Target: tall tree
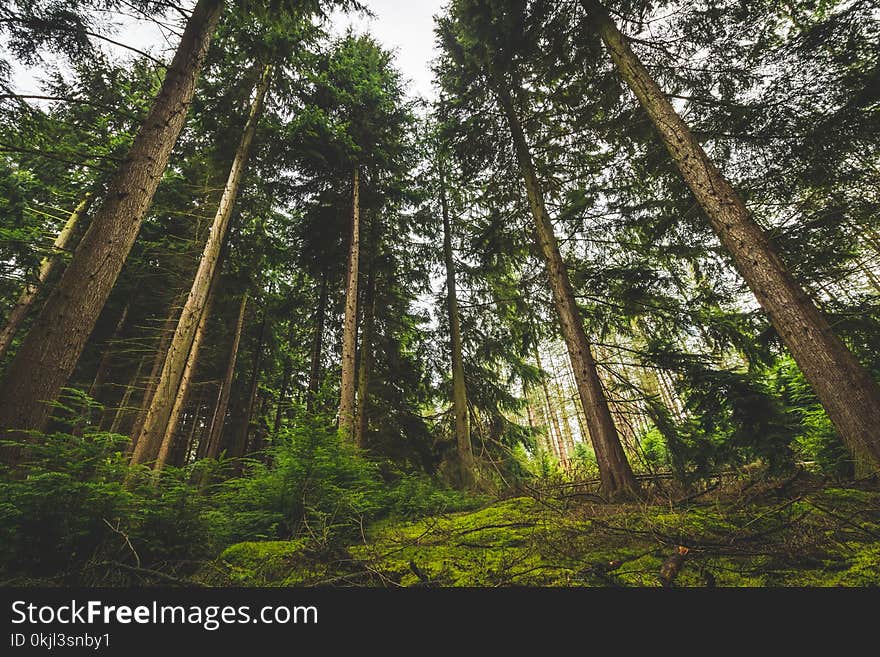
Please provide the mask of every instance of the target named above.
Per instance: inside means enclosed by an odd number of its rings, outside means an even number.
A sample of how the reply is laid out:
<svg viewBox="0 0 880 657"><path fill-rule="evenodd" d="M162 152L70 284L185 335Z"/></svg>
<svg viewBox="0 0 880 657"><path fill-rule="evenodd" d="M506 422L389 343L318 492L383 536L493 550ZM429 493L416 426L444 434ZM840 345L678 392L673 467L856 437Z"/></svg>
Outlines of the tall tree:
<svg viewBox="0 0 880 657"><path fill-rule="evenodd" d="M40 263L35 281L27 282L16 303L7 317L5 326L0 334L0 361L5 356L19 328L35 302L38 294L47 282L57 266L59 255L69 250L78 226L85 215L93 197L92 193L86 193L73 211L54 241L52 253L44 257Z"/></svg>
<svg viewBox="0 0 880 657"><path fill-rule="evenodd" d="M452 229L446 185L446 179L442 153L437 154L438 183L443 231L443 244L444 264L446 276L447 310L449 318L450 350L453 390L453 409L455 420L455 433L461 481L465 487L473 486L474 480L474 466L470 432L470 421L464 367L460 314L457 293L455 269L455 260L452 243Z"/></svg>
<svg viewBox="0 0 880 657"><path fill-rule="evenodd" d="M775 247L738 194L712 161L633 50L604 7L595 0L582 1L621 75L646 111L679 171L708 218L715 233L732 258L737 269L747 283L816 393L842 438L856 455L866 454L880 467L880 386L835 333L827 320L789 271Z"/></svg>
<svg viewBox="0 0 880 657"><path fill-rule="evenodd" d="M352 176L352 193L351 228L349 241L348 262L345 293L345 312L343 321L342 364L340 391L340 400L338 416L340 434L347 438L353 439L356 408L356 369L358 278L360 253L360 179L359 170L355 166Z"/></svg>
<svg viewBox="0 0 880 657"><path fill-rule="evenodd" d="M201 67L223 7L223 0L199 0L189 19L161 88L125 159L109 184L103 200L58 284L52 292L17 353L6 375L0 400L0 428L14 430L42 429L49 415L50 407L71 374L134 242L170 157L172 149L183 127Z"/></svg>
<svg viewBox="0 0 880 657"><path fill-rule="evenodd" d="M524 29L526 18L524 3L505 9L477 0L468 0L453 4L450 21L441 26L441 38L451 57L462 70L481 76L505 117L520 175L525 185L530 210L535 223L538 246L546 266L555 306L576 378L581 399L587 418L604 490L611 496L635 494L638 487L622 446L608 406L565 263L562 258L527 139L523 129L518 107L522 86L516 48L527 49L532 44L527 41L522 45L516 43L513 34Z"/></svg>
<svg viewBox="0 0 880 657"><path fill-rule="evenodd" d="M272 65L263 65L260 80L257 86L246 125L232 163L227 181L190 291L182 311L163 366L156 389L132 458L132 463L144 463L155 459L166 431L187 363L204 309L238 194L271 79L273 69Z"/></svg>

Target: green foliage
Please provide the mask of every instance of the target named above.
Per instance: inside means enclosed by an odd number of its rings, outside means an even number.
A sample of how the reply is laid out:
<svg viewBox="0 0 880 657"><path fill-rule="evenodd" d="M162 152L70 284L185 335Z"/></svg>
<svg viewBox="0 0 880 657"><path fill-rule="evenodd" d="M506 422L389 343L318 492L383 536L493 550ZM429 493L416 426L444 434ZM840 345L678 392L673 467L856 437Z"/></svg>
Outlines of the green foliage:
<svg viewBox="0 0 880 657"><path fill-rule="evenodd" d="M24 464L14 472L4 468L0 482L0 573L12 581L48 581L67 584L127 584L142 576L151 582L192 573L194 563L214 555L228 545L245 540L299 538L313 551L328 551L359 535L365 525L381 517L410 518L471 508L485 500L442 487L425 475L386 470L389 481L382 479L380 464L364 458L331 427L318 421L284 431L267 452L245 462L245 476L228 478L238 465L232 462L204 462L186 469L166 468L158 475L146 467L129 468L124 453L126 438L101 432L78 436L58 432L27 443L6 443L25 450ZM219 477L227 478L206 488L204 481ZM160 571L155 580L148 571Z"/></svg>
<svg viewBox="0 0 880 657"><path fill-rule="evenodd" d="M339 534L351 535L365 518L376 515L381 509L382 495L376 466L361 457L350 443L341 440L335 428L317 421L281 431L267 455L268 464L255 462L250 465L248 476L230 480L218 486L217 497L220 507L212 512L224 526L224 533L230 542L245 538L307 536L322 544L327 544Z"/></svg>
<svg viewBox="0 0 880 657"><path fill-rule="evenodd" d="M820 472L839 478L851 477L854 473L853 468L853 458L840 440L831 422L802 373L789 358L779 361L773 372L773 386L795 415L800 417L800 431L794 441L794 447L800 459L815 465Z"/></svg>
<svg viewBox="0 0 880 657"><path fill-rule="evenodd" d="M656 427L652 427L639 438L641 448L644 458L651 467L655 468L667 465L669 462L669 456L665 440L662 434Z"/></svg>
<svg viewBox="0 0 880 657"><path fill-rule="evenodd" d="M135 486L125 485L130 473L123 450L128 439L114 434L90 433L80 436L56 433L25 443L5 443L8 447L24 450L24 462L14 473L5 467L0 475L0 530L2 537L0 552L0 571L13 581L38 579L67 584L112 584L130 581L127 568L156 567L167 561L182 562L209 554L217 547L211 542L207 524L202 516L205 500L197 495L197 488L188 482L187 472L175 471L164 472L159 486L146 483Z"/></svg>

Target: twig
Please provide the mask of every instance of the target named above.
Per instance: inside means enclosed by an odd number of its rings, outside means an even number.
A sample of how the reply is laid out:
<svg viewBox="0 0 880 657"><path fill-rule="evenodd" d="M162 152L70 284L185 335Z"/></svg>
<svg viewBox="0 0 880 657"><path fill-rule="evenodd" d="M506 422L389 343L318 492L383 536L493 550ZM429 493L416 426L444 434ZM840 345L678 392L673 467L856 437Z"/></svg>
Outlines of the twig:
<svg viewBox="0 0 880 657"><path fill-rule="evenodd" d="M133 566L121 562L111 561L107 561L97 562L105 565L112 566L138 574L153 577L160 580L181 585L200 588L204 588L204 585L196 581L181 579L167 574L160 571Z"/></svg>
<svg viewBox="0 0 880 657"><path fill-rule="evenodd" d="M141 561L138 554L126 533L122 531L119 527L121 521L117 519L117 526L115 527L105 518L103 518L104 523L113 531L123 537L126 545L128 546L135 558L137 567L141 567Z"/></svg>
<svg viewBox="0 0 880 657"><path fill-rule="evenodd" d="M821 506L810 500L806 502L811 506L833 518L838 520L843 523L861 531L871 537L880 540L880 534L873 532L845 517Z"/></svg>

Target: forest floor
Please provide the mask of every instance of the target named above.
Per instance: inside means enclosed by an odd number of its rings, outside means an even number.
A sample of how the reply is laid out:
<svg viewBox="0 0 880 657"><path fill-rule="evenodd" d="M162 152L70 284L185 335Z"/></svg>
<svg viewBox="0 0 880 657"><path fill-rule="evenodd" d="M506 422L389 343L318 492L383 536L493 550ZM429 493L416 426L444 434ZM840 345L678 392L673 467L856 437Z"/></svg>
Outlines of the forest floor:
<svg viewBox="0 0 880 657"><path fill-rule="evenodd" d="M785 480L726 484L676 502L609 504L575 488L549 489L498 501L474 511L439 515L406 522L386 520L363 528L360 539L342 548L323 548L315 537L290 541L248 542L231 546L197 576L200 584L231 586L652 586L880 586L880 488L876 485L834 487L803 475Z"/></svg>

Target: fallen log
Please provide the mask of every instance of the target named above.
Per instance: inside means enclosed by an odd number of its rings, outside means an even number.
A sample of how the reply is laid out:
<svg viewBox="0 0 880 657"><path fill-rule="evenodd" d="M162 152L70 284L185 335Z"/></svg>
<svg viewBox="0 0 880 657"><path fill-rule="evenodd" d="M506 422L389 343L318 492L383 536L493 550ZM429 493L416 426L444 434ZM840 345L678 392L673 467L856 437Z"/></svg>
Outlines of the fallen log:
<svg viewBox="0 0 880 657"><path fill-rule="evenodd" d="M686 557L689 551L687 547L683 546L678 546L677 551L662 564L659 574L661 582L664 587L670 587L684 565Z"/></svg>

